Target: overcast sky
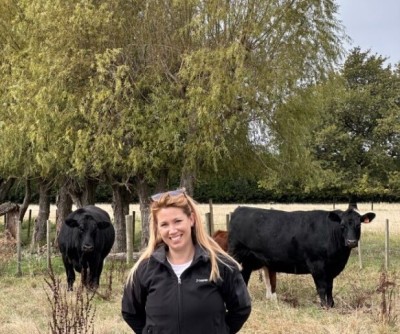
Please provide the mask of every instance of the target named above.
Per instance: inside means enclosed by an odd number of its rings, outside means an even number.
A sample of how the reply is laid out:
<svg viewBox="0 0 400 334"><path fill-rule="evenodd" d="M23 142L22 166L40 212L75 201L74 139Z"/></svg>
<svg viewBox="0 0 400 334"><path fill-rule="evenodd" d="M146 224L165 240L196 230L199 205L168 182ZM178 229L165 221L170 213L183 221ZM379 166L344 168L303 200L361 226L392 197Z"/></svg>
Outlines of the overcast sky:
<svg viewBox="0 0 400 334"><path fill-rule="evenodd" d="M347 50L358 46L364 51L371 50L371 54L377 54L389 58L387 62L393 65L400 62L400 0L335 0L339 6L338 13L338 17L346 29L346 33L352 38L352 44L347 46Z"/></svg>

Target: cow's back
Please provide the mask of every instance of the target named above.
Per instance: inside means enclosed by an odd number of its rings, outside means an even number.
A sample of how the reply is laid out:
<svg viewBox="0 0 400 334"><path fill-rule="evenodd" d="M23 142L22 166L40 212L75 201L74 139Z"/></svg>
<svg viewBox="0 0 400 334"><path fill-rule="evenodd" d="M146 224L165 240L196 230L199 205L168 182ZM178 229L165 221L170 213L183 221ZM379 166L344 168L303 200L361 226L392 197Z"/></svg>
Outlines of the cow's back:
<svg viewBox="0 0 400 334"><path fill-rule="evenodd" d="M234 212L231 217L229 228L229 252L236 257L239 262L248 261L253 263L254 269L259 269L264 264L274 269L279 272L286 272L307 273L305 253L307 255L326 253L327 245L322 241L327 239L329 234L328 217L329 212L320 210L312 211L305 211L287 212L278 210L274 210L246 207L239 207Z"/></svg>

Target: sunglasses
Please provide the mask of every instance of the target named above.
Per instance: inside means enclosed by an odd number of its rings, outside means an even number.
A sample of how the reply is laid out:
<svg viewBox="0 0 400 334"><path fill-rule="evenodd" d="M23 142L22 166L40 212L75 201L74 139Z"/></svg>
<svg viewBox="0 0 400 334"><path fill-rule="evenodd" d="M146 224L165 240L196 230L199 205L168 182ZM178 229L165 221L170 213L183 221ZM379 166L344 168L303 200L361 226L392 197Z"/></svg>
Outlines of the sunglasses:
<svg viewBox="0 0 400 334"><path fill-rule="evenodd" d="M163 197L167 195L172 197L182 195L182 194L185 195L186 193L186 189L184 188L180 188L175 190L174 190L155 194L150 197L153 202L157 202Z"/></svg>

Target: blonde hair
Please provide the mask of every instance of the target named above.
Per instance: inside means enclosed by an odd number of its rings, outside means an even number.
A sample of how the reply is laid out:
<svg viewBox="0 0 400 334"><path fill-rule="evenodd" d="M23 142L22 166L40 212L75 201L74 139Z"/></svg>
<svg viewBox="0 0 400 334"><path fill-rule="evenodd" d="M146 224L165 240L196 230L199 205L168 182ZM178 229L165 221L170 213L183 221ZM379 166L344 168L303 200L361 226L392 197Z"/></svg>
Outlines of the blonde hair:
<svg viewBox="0 0 400 334"><path fill-rule="evenodd" d="M192 198L183 191L176 195L172 195L173 192L167 192L158 196L156 201L153 201L150 206L151 212L149 231L149 241L147 246L142 253L138 260L132 268L129 279L131 279L142 261L149 258L151 255L163 242L157 228L157 215L160 210L164 208L173 207L182 209L187 216L193 215L195 223L192 230L192 239L194 244L197 244L205 250L206 250L210 258L211 266L210 281L217 282L220 277L218 262L231 267L233 263L239 269L241 269L240 264L232 257L227 253L206 233L204 223L196 203ZM226 260L230 260L231 264L227 264Z"/></svg>

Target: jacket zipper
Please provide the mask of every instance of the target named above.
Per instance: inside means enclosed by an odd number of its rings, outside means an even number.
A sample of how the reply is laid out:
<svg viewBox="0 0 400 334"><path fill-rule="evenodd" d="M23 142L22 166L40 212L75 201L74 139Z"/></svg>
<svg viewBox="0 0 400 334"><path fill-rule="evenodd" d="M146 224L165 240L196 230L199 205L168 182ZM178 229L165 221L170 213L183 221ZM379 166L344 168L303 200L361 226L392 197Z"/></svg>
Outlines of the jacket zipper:
<svg viewBox="0 0 400 334"><path fill-rule="evenodd" d="M178 330L180 334L181 332L181 324L182 316L181 312L182 308L181 301L181 279L182 278L178 277Z"/></svg>

